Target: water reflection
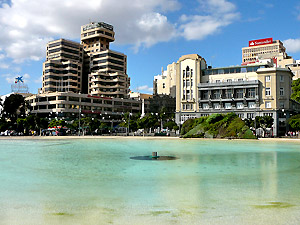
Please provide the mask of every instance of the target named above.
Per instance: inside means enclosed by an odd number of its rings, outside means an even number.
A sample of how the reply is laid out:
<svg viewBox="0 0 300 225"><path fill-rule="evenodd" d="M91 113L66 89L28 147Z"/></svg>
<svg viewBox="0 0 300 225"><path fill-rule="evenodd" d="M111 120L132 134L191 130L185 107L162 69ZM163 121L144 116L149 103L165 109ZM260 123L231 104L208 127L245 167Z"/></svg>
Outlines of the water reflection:
<svg viewBox="0 0 300 225"><path fill-rule="evenodd" d="M184 142L174 140L167 142L151 141L151 149L149 142L138 141L95 140L91 141L75 140L67 145L54 145L46 147L37 143L32 147L3 150L0 158L1 180L7 181L0 184L0 218L6 218L7 222L13 214L23 215L28 223L37 221L43 224L95 224L98 220L107 223L124 224L124 220L134 224L146 224L153 223L153 218L159 218L157 224L168 224L177 223L194 224L203 223L222 224L220 218L231 221L227 224L245 224L245 221L255 221L255 215L260 215L259 210L269 210L264 212L263 218L272 220L272 209L263 206L267 204L281 209L290 206L285 214L295 218L294 212L298 210L300 191L300 182L298 178L300 174L300 157L297 151L283 151L283 145L262 145L258 142L249 143L217 142L212 141L198 142L194 141ZM177 155L178 160L155 161L129 160L130 157L149 154L154 149L163 148L169 151L164 150L164 155ZM26 214L29 209L33 215L31 220ZM298 146L289 145L291 149L298 149ZM242 223L235 223L237 219L241 219ZM277 212L283 219L287 217Z"/></svg>

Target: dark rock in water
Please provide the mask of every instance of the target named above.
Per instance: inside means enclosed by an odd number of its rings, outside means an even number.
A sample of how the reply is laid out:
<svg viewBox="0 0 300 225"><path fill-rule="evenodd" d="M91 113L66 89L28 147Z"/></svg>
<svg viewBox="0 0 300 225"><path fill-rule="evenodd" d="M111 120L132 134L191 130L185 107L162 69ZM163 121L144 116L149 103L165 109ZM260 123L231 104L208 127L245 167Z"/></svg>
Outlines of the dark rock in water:
<svg viewBox="0 0 300 225"><path fill-rule="evenodd" d="M172 156L136 156L134 157L130 157L130 159L137 160L158 160L156 161L165 160L174 160L179 158Z"/></svg>

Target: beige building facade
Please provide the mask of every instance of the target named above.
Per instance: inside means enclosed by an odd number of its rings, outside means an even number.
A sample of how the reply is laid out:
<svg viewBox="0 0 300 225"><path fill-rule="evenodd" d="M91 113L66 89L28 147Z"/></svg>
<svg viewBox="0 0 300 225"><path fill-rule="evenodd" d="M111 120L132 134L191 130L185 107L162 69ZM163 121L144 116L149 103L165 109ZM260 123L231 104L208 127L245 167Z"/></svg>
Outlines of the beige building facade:
<svg viewBox="0 0 300 225"><path fill-rule="evenodd" d="M291 115L300 111L300 104L290 99L291 93L291 85L293 74L289 69L275 67L271 64L256 63L240 66L217 68L208 68L204 59L197 55L187 55L181 57L177 63L177 85L176 98L176 123L183 124L187 119L210 115L214 113L223 113L234 112L241 118L253 119L257 116L270 116L274 118L273 133L274 136L284 135L288 126L287 120Z"/></svg>
<svg viewBox="0 0 300 225"><path fill-rule="evenodd" d="M290 69L294 74L294 75L293 79L295 80L300 78L300 60L296 60L295 62L288 64L285 65L285 67Z"/></svg>
<svg viewBox="0 0 300 225"><path fill-rule="evenodd" d="M40 114L38 115L49 117L49 115L54 115L60 118L65 118L78 119L79 113L82 114L100 119L103 122L111 122L112 119L116 122L121 122L122 114L127 112L134 113L141 113L142 109L142 100L131 99L115 98L94 96L87 94L81 94L70 92L49 92L51 93L46 93L35 95L30 96L26 98L32 108L31 113L34 114Z"/></svg>
<svg viewBox="0 0 300 225"><path fill-rule="evenodd" d="M286 49L285 48L280 40L274 40L273 42L273 38L264 38L266 39L261 39L257 40L249 41L249 46L247 47L242 48L242 64L255 63L261 56L268 55L268 58L276 57L278 55L282 53L285 54Z"/></svg>
<svg viewBox="0 0 300 225"><path fill-rule="evenodd" d="M43 71L42 92L44 93L60 91L70 91L75 93L79 93L82 88L82 77L83 55L83 50L82 46L78 43L71 41L63 39L52 41L47 44L46 60L43 64Z"/></svg>
<svg viewBox="0 0 300 225"><path fill-rule="evenodd" d="M162 71L161 75L154 76L153 87L153 94L156 95L169 95L172 97L176 97L176 64L174 61L173 63L168 65L167 68L168 69L164 71L162 67Z"/></svg>
<svg viewBox="0 0 300 225"><path fill-rule="evenodd" d="M114 41L115 32L112 25L101 22L93 22L81 27L81 43L63 39L52 41L47 44L46 60L43 64L43 83L41 93L26 98L29 102L32 109L31 113L47 116L50 114L55 114L59 117L78 117L78 114L87 114L101 119L105 122L109 119L120 120L123 113L127 112L134 113L138 113L142 112L142 99L132 99L128 97L130 83L130 79L127 74L127 56L120 52L109 50L109 44Z"/></svg>
<svg viewBox="0 0 300 225"><path fill-rule="evenodd" d="M93 22L81 27L81 44L69 40L61 39L49 42L47 46L46 60L43 64L43 80L42 93L59 92L67 92L82 93L105 97L127 98L129 93L130 79L127 74L127 56L119 52L110 50L108 45L115 40L115 33L112 25L101 22Z"/></svg>
<svg viewBox="0 0 300 225"><path fill-rule="evenodd" d="M81 44L83 45L84 53L84 76L88 77L88 93L97 96L101 96L122 98L126 98L129 92L130 80L127 74L127 57L125 54L115 51L110 50L109 46L115 39L115 33L112 25L101 22L93 22L81 27Z"/></svg>
<svg viewBox="0 0 300 225"><path fill-rule="evenodd" d="M242 65L246 65L248 64L255 63L263 61L267 59L271 60L275 67L284 68L288 68L294 73L293 80L300 78L300 64L299 60L294 59L286 53L286 49L283 44L280 40L273 40L273 38L266 38L257 40L249 41L249 46L242 48Z"/></svg>

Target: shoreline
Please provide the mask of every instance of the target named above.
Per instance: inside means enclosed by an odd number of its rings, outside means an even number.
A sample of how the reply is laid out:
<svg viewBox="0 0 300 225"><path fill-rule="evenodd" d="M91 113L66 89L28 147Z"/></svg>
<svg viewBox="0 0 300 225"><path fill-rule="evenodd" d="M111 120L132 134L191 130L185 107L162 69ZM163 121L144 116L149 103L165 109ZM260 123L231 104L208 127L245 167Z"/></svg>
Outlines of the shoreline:
<svg viewBox="0 0 300 225"><path fill-rule="evenodd" d="M55 140L64 139L62 140L69 139L143 139L147 140L152 139L172 139L193 140L214 140L235 141L258 141L268 141L266 142L275 141L296 142L300 142L300 138L269 138L247 139L229 139L223 138L225 139L215 138L188 138L157 136L97 136L88 135L84 136L0 136L0 140Z"/></svg>

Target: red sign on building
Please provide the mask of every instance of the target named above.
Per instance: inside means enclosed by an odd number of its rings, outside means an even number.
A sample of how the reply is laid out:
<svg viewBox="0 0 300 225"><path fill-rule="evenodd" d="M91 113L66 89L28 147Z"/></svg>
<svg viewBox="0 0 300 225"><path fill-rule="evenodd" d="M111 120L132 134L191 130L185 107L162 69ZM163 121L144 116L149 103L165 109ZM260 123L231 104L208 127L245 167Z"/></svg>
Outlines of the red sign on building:
<svg viewBox="0 0 300 225"><path fill-rule="evenodd" d="M261 45L272 44L273 42L273 38L264 38L266 39L261 39L249 41L249 47L257 46Z"/></svg>

